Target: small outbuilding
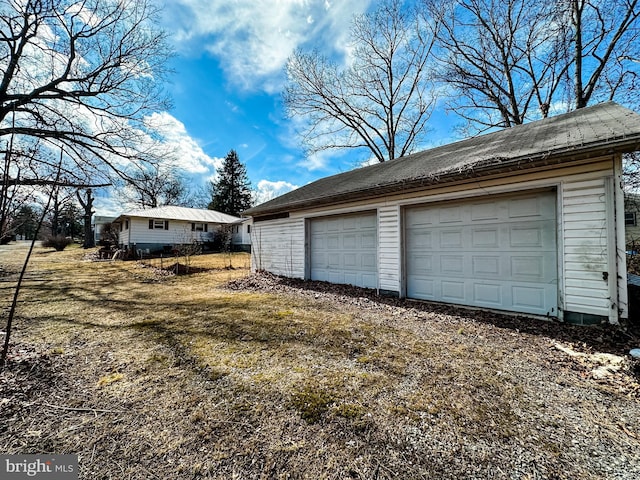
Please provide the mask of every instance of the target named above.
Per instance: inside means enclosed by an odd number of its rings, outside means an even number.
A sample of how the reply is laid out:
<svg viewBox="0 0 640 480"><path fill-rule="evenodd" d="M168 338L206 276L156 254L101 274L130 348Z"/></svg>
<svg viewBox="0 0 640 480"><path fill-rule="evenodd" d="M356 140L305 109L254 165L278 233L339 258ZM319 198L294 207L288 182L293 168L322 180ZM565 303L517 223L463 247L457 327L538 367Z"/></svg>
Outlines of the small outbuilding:
<svg viewBox="0 0 640 480"><path fill-rule="evenodd" d="M556 318L573 323L617 323L628 316L625 246L625 211L622 184L622 153L640 150L640 115L611 101L546 119L449 144L386 162L324 178L245 211L252 219L252 267L290 277L326 281L377 289L381 294Z"/></svg>
<svg viewBox="0 0 640 480"><path fill-rule="evenodd" d="M121 248L145 251L170 250L175 246L195 243L206 244L214 244L221 235L231 235L231 227L242 219L212 210L170 206L128 211L118 216L113 222L120 225L119 243ZM224 228L228 228L228 232L223 232Z"/></svg>

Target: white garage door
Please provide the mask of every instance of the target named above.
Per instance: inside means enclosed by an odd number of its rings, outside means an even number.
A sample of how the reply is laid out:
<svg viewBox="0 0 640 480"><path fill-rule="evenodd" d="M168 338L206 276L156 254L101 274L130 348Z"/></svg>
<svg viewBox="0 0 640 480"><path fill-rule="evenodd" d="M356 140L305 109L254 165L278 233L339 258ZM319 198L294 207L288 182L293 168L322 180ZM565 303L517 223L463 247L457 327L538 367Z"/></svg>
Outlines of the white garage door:
<svg viewBox="0 0 640 480"><path fill-rule="evenodd" d="M412 298L546 315L557 316L557 298L556 199L555 192L538 192L524 195L478 199L459 203L448 203L408 208L405 215L407 296Z"/></svg>
<svg viewBox="0 0 640 480"><path fill-rule="evenodd" d="M311 235L310 242L310 276L312 280L319 280L370 288L377 288L377 229L376 212L354 215L343 215L310 220L310 227Z"/></svg>

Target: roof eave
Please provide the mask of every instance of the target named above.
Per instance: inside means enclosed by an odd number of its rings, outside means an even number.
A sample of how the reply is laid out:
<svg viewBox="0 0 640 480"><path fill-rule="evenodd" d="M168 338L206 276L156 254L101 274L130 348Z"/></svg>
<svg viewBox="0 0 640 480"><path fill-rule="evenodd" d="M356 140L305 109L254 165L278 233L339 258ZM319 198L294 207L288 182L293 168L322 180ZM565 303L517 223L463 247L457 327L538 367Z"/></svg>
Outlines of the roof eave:
<svg viewBox="0 0 640 480"><path fill-rule="evenodd" d="M328 196L318 197L262 209L258 205L242 213L254 217L276 214L315 207L333 205L353 201L364 200L381 195L399 193L436 185L440 185L491 174L502 174L544 166L555 165L573 160L581 160L620 153L627 153L640 150L640 134L611 141L606 140L585 145L512 158L506 161L495 159L483 165L482 162L471 165L463 170L446 171L436 175L408 179L404 181L378 185L360 190ZM494 162L501 161L499 165Z"/></svg>

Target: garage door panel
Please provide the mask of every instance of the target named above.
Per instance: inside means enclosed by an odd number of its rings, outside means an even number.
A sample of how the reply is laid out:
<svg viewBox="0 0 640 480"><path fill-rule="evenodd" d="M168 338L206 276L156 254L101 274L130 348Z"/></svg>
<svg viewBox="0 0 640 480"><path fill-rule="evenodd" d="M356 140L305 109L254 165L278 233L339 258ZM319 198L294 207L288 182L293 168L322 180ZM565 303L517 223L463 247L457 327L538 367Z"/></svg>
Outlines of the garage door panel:
<svg viewBox="0 0 640 480"><path fill-rule="evenodd" d="M429 274L433 273L433 257L430 255L416 255L411 259L412 265L412 271L418 274Z"/></svg>
<svg viewBox="0 0 640 480"><path fill-rule="evenodd" d="M354 217L347 217L342 220L342 230L345 231L352 230L356 230L358 225L357 224L357 219Z"/></svg>
<svg viewBox="0 0 640 480"><path fill-rule="evenodd" d="M501 275L500 262L500 256L482 256L474 255L472 258L472 277L497 277Z"/></svg>
<svg viewBox="0 0 640 480"><path fill-rule="evenodd" d="M319 252L313 252L311 258L311 262L315 265L319 267L326 267L327 263L327 257L325 253Z"/></svg>
<svg viewBox="0 0 640 480"><path fill-rule="evenodd" d="M512 286L512 297L514 306L524 308L528 308L543 309L545 305L545 293L544 288L538 287L518 285L520 286Z"/></svg>
<svg viewBox="0 0 640 480"><path fill-rule="evenodd" d="M502 287L500 284L474 283L473 286L475 302L479 304L485 304L493 306L495 308L502 305Z"/></svg>
<svg viewBox="0 0 640 480"><path fill-rule="evenodd" d="M523 217L541 217L541 206L539 197L533 197L525 197L517 199L513 199L508 202L508 215L510 219L520 219Z"/></svg>
<svg viewBox="0 0 640 480"><path fill-rule="evenodd" d="M433 244L432 239L432 233L427 231L415 231L415 233L412 237L407 240L407 246L409 249L416 248L432 248Z"/></svg>
<svg viewBox="0 0 640 480"><path fill-rule="evenodd" d="M447 301L458 303L465 300L465 282L463 281L444 280L441 282L442 294L442 298Z"/></svg>
<svg viewBox="0 0 640 480"><path fill-rule="evenodd" d="M358 274L354 273L345 272L342 278L342 281L336 282L335 283L345 284L356 285L358 282Z"/></svg>
<svg viewBox="0 0 640 480"><path fill-rule="evenodd" d="M362 287L367 288L377 288L377 274L362 274L360 279L359 282Z"/></svg>
<svg viewBox="0 0 640 480"><path fill-rule="evenodd" d="M310 230L312 235L313 236L317 234L321 234L325 233L326 229L326 223L312 222L310 226Z"/></svg>
<svg viewBox="0 0 640 480"><path fill-rule="evenodd" d="M442 255L440 258L440 273L447 276L454 274L455 275L464 275L464 257L460 255Z"/></svg>
<svg viewBox="0 0 640 480"><path fill-rule="evenodd" d="M449 207L442 207L439 211L439 219L440 223L445 224L461 222L463 218L463 210L461 206L453 206Z"/></svg>
<svg viewBox="0 0 640 480"><path fill-rule="evenodd" d="M411 227L427 226L429 227L434 224L434 212L424 212L423 214L419 214L408 211L406 217L406 224Z"/></svg>
<svg viewBox="0 0 640 480"><path fill-rule="evenodd" d="M328 281L332 283L341 284L345 283L344 280L344 272L340 271L339 271L330 270L326 272L326 276L327 280Z"/></svg>
<svg viewBox="0 0 640 480"><path fill-rule="evenodd" d="M435 281L421 276L414 276L416 277L409 276L408 279L407 295L411 298L426 300L436 300L435 291Z"/></svg>
<svg viewBox="0 0 640 480"><path fill-rule="evenodd" d="M377 228L377 216L374 214L366 216L362 217L359 217L359 219L360 227L364 229L368 228L375 229Z"/></svg>
<svg viewBox="0 0 640 480"><path fill-rule="evenodd" d="M542 247L542 240L543 236L541 230L541 226L527 226L525 227L517 225L515 226L511 226L509 231L510 247Z"/></svg>
<svg viewBox="0 0 640 480"><path fill-rule="evenodd" d="M326 236L326 248L329 250L338 250L340 247L340 239L338 235L333 234Z"/></svg>
<svg viewBox="0 0 640 480"><path fill-rule="evenodd" d="M477 248L485 248L490 247L497 248L499 245L499 229L496 227L488 228L484 227L480 227L476 228L471 228L471 243L472 247Z"/></svg>
<svg viewBox="0 0 640 480"><path fill-rule="evenodd" d="M479 199L454 205L436 204L406 208L405 218L410 219L405 225L407 296L420 299L440 301L545 315L557 313L557 268L555 192L539 193L485 200ZM428 227L423 224L420 218L449 218L457 213L461 221L454 229L451 223L437 222Z"/></svg>
<svg viewBox="0 0 640 480"><path fill-rule="evenodd" d="M463 240L462 229L458 230L445 230L440 232L440 248L446 249L447 248L462 248L463 244Z"/></svg>
<svg viewBox="0 0 640 480"><path fill-rule="evenodd" d="M533 281L544 281L544 274L545 270L544 266L545 260L543 256L521 257L515 256L511 258L511 277L526 279Z"/></svg>
<svg viewBox="0 0 640 480"><path fill-rule="evenodd" d="M343 249L355 249L358 247L357 240L357 236L354 234L344 234L342 238L343 239L342 246Z"/></svg>
<svg viewBox="0 0 640 480"><path fill-rule="evenodd" d="M312 235L312 242L318 246L318 250L321 251L325 249L326 249L326 236L318 235L317 233Z"/></svg>
<svg viewBox="0 0 640 480"><path fill-rule="evenodd" d="M377 288L377 217L375 213L330 217L310 220L310 227L311 234L310 243L310 277L314 280L329 281L333 283L348 284L370 288Z"/></svg>
<svg viewBox="0 0 640 480"><path fill-rule="evenodd" d="M375 249L376 247L376 240L377 236L375 232L368 233L366 232L362 233L360 237L361 241L361 247L364 249Z"/></svg>
<svg viewBox="0 0 640 480"><path fill-rule="evenodd" d="M357 255L354 253L345 253L343 259L345 268L348 269L354 269L358 266L357 263Z"/></svg>
<svg viewBox="0 0 640 480"><path fill-rule="evenodd" d="M334 268L338 267L343 263L341 254L331 252L327 254L327 267L330 268Z"/></svg>
<svg viewBox="0 0 640 480"><path fill-rule="evenodd" d="M361 263L360 265L363 270L374 271L376 270L376 255L372 254L369 254L363 253L360 255Z"/></svg>
<svg viewBox="0 0 640 480"><path fill-rule="evenodd" d="M486 202L477 204L471 206L471 221L496 220L499 218L499 210L497 202Z"/></svg>
<svg viewBox="0 0 640 480"><path fill-rule="evenodd" d="M342 230L342 221L340 220L335 219L331 219L327 221L326 227L326 231L329 232L337 232Z"/></svg>

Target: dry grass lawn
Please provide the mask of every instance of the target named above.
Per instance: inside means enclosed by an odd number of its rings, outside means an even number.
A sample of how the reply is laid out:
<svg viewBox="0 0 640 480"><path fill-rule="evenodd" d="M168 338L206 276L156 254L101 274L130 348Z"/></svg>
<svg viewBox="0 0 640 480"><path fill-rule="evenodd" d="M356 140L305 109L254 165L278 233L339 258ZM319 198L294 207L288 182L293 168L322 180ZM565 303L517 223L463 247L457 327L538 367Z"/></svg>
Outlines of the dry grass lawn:
<svg viewBox="0 0 640 480"><path fill-rule="evenodd" d="M494 320L485 313L425 306L288 287L231 289L225 285L248 274L249 255L207 255L191 258L199 273L181 276L160 275L157 270L132 262L94 262L83 260L86 251L73 247L61 253L39 248L35 251L18 308L9 366L0 378L0 451L7 453L78 453L82 479L317 478L523 478L640 478L640 396L634 366L627 357L601 380L594 377L599 352L620 355L636 338L606 330L580 329L527 320ZM0 247L0 305L5 313L25 248ZM517 325L541 325L539 331Z"/></svg>

